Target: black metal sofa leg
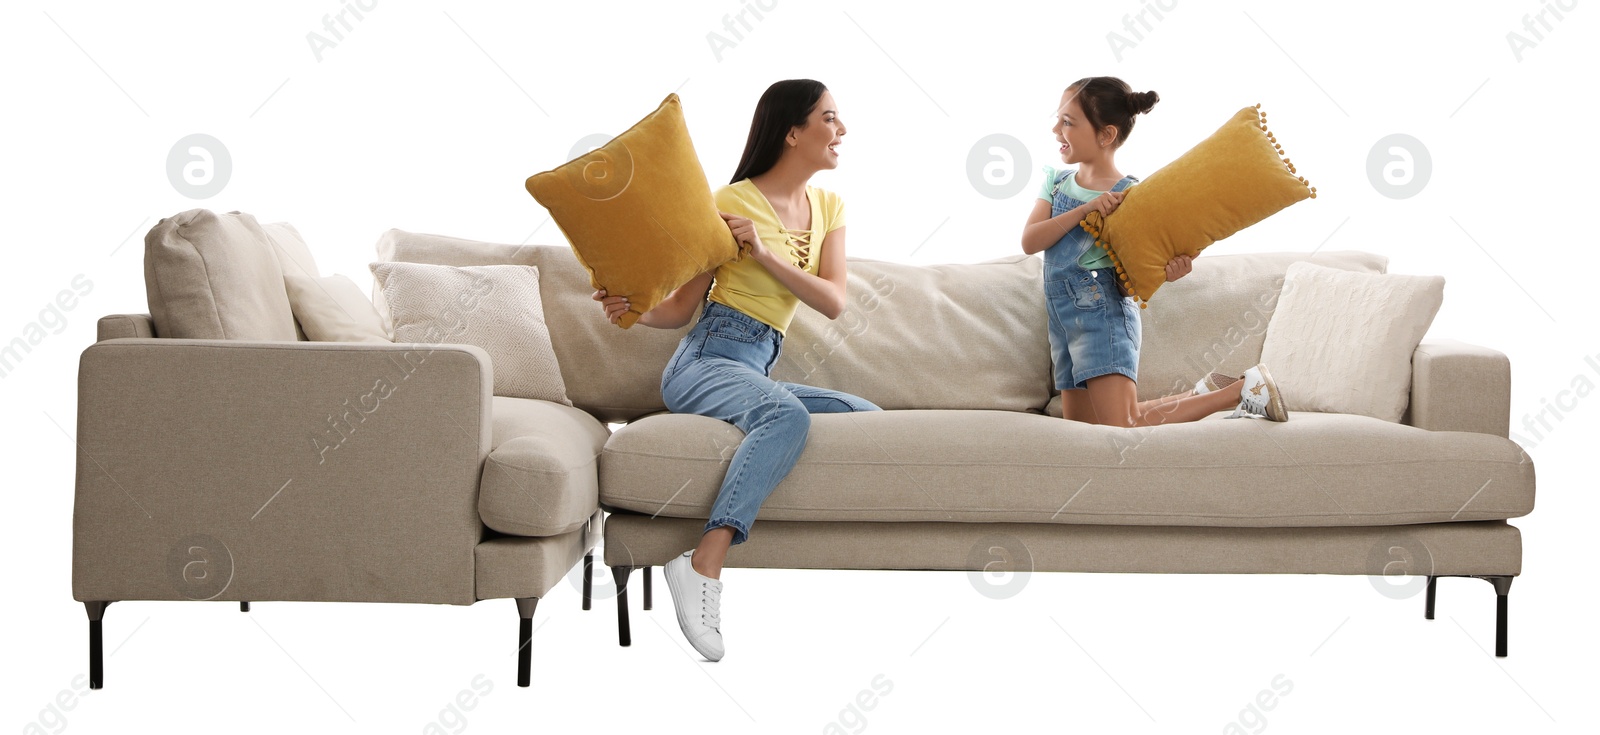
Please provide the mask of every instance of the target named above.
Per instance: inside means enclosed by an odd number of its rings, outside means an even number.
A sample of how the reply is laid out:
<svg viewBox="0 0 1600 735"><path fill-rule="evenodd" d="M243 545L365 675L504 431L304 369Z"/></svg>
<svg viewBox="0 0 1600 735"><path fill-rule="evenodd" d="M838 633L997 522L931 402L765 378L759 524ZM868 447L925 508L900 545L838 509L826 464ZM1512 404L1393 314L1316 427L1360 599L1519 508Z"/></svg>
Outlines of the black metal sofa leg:
<svg viewBox="0 0 1600 735"><path fill-rule="evenodd" d="M591 609L592 604L592 579L594 559L593 552L588 552L583 559L582 598L582 610L587 611Z"/></svg>
<svg viewBox="0 0 1600 735"><path fill-rule="evenodd" d="M84 603L89 620L89 685L91 689L103 689L103 644L102 621L106 609L112 601L86 601Z"/></svg>
<svg viewBox="0 0 1600 735"><path fill-rule="evenodd" d="M1508 606L1510 586L1515 577L1507 575L1471 575L1489 582L1493 585L1496 593L1496 628L1495 657L1504 657L1508 656ZM1429 576L1426 589L1425 602L1425 618L1431 620L1435 618L1437 576Z"/></svg>
<svg viewBox="0 0 1600 735"><path fill-rule="evenodd" d="M241 612L250 612L250 607L251 603L248 601L241 601L239 604L239 608Z"/></svg>
<svg viewBox="0 0 1600 735"><path fill-rule="evenodd" d="M1490 582L1494 587L1497 596L1496 611L1496 657L1506 657L1508 653L1508 603L1510 587L1514 577L1508 576L1483 576L1479 578Z"/></svg>
<svg viewBox="0 0 1600 735"><path fill-rule="evenodd" d="M627 581L634 567L626 566L612 566L611 570L613 574L616 592L619 646L631 646L631 634L628 615L627 592Z"/></svg>
<svg viewBox="0 0 1600 735"><path fill-rule="evenodd" d="M643 610L652 610L652 567L647 566L643 568Z"/></svg>
<svg viewBox="0 0 1600 735"><path fill-rule="evenodd" d="M530 687L531 673L531 641L533 630L532 621L539 598L515 598L520 619L518 641L518 662L517 685L521 687Z"/></svg>

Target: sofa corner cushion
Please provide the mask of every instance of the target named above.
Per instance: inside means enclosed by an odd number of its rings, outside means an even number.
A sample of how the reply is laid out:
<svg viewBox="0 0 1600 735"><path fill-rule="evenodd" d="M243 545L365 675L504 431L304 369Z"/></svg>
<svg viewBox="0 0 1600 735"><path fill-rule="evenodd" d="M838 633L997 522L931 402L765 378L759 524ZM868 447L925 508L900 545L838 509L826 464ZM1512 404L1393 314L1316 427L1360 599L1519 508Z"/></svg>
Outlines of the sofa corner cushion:
<svg viewBox="0 0 1600 735"><path fill-rule="evenodd" d="M220 214L204 209L192 209L160 220L146 235L144 267L148 304L156 333L165 338L265 340L297 340L296 328L283 280L283 273L273 240L252 215L236 211Z"/></svg>
<svg viewBox="0 0 1600 735"><path fill-rule="evenodd" d="M583 525L598 508L598 457L609 435L609 429L583 410L543 400L496 396L493 400L491 452L485 462L480 483L479 514L485 525L498 532L520 536L549 536L568 532Z"/></svg>

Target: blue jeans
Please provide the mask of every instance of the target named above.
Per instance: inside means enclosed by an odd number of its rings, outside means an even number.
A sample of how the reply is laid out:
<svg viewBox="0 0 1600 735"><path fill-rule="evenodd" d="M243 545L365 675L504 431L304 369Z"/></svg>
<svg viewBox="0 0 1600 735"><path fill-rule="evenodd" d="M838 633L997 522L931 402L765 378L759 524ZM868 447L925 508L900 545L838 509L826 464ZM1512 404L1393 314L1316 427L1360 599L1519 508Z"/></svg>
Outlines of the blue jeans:
<svg viewBox="0 0 1600 735"><path fill-rule="evenodd" d="M882 410L871 402L842 392L771 380L768 376L781 351L783 335L774 328L738 310L716 302L708 302L699 321L681 341L664 372L661 387L667 408L672 412L702 415L732 423L746 434L734 454L704 530L725 526L734 528L734 544L744 543L761 505L793 467L805 446L810 426L810 414Z"/></svg>

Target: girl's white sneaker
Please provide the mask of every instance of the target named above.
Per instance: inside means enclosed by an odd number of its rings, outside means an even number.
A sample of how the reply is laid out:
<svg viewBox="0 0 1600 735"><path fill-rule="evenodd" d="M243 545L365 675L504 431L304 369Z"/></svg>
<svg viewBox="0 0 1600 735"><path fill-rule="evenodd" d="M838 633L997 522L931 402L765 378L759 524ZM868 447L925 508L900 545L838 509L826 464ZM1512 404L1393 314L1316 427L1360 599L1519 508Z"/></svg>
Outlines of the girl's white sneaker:
<svg viewBox="0 0 1600 735"><path fill-rule="evenodd" d="M1289 417L1280 392L1264 363L1246 370L1241 379L1244 383L1241 392L1241 400L1233 414L1229 418L1248 416L1262 417L1272 421L1282 422L1287 421Z"/></svg>

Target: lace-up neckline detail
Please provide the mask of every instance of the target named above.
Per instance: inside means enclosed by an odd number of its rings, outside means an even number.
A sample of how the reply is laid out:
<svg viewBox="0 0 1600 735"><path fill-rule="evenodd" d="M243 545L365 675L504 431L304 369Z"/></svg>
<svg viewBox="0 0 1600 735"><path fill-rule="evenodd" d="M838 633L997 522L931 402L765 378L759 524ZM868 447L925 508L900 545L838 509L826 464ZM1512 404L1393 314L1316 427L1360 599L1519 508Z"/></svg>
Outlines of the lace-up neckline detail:
<svg viewBox="0 0 1600 735"><path fill-rule="evenodd" d="M829 233L843 226L845 220L843 202L835 193L807 185L802 199L782 199L784 214L780 216L777 208L750 179L746 178L717 190L715 199L721 211L745 216L755 223L764 249L777 260L790 263L809 274L819 275ZM747 257L726 262L718 266L708 299L741 311L783 333L790 324L800 302L797 296L764 267Z"/></svg>
<svg viewBox="0 0 1600 735"><path fill-rule="evenodd" d="M751 185L766 204L771 212L780 232L785 238L785 243L791 250L791 261L802 270L810 270L813 257L813 245L817 214L816 205L808 186L806 197L806 213L812 227L804 229L793 229L786 227L771 200L750 181Z"/></svg>
<svg viewBox="0 0 1600 735"><path fill-rule="evenodd" d="M787 244L792 248L795 265L802 270L809 270L812 256L812 242L814 229L794 230L780 227L781 232L785 235Z"/></svg>

